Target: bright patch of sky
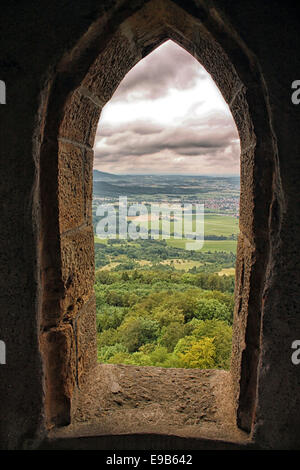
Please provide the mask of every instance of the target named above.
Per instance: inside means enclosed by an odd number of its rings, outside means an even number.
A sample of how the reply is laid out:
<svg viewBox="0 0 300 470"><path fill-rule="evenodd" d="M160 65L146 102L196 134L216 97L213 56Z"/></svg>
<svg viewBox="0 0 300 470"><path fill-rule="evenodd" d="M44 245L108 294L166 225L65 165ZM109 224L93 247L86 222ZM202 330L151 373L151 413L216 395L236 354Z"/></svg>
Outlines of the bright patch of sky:
<svg viewBox="0 0 300 470"><path fill-rule="evenodd" d="M125 77L115 92L112 98L104 107L99 122L94 149L95 153L95 169L118 174L181 174L238 174L240 147L238 133L230 111L219 90L208 73L191 55L171 41L167 41L136 65Z"/></svg>

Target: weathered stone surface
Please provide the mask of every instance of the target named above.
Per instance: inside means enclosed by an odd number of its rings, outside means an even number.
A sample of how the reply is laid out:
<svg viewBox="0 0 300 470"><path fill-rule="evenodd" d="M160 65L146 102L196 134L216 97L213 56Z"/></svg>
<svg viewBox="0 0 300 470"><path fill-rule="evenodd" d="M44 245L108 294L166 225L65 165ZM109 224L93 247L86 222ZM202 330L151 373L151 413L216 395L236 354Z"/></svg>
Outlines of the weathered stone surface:
<svg viewBox="0 0 300 470"><path fill-rule="evenodd" d="M93 166L94 152L91 150L86 150L84 153L84 172L83 176L84 194L84 212L86 223L92 225L92 209L93 187Z"/></svg>
<svg viewBox="0 0 300 470"><path fill-rule="evenodd" d="M222 48L207 31L206 28L200 29L200 28L193 31L194 39L193 43L195 48L195 56L211 75L219 88L226 102L230 104L237 92L241 89L242 83L235 69Z"/></svg>
<svg viewBox="0 0 300 470"><path fill-rule="evenodd" d="M75 322L76 328L77 356L77 375L79 388L83 385L92 370L96 366L97 360L97 347L96 316L96 308L94 294L91 299L83 306L78 315Z"/></svg>
<svg viewBox="0 0 300 470"><path fill-rule="evenodd" d="M82 95L81 91L79 90L72 94L65 106L64 117L59 130L59 136L79 143L92 146L94 141L95 123L97 123L99 119L101 108L87 96Z"/></svg>
<svg viewBox="0 0 300 470"><path fill-rule="evenodd" d="M45 382L46 397L45 404L45 408L46 418L49 426L58 425L67 425L70 421L70 407L76 376L76 362L75 339L72 325L66 324L57 328L53 328L41 335L40 342L41 350L43 355L46 373Z"/></svg>
<svg viewBox="0 0 300 470"><path fill-rule="evenodd" d="M253 312L249 311L249 300L253 290L251 282L251 275L255 261L255 249L241 232L238 241L236 272L235 299L235 304L233 330L233 340L231 362L231 371L233 379L233 386L238 408L240 400L239 397L241 393L241 387L245 387L242 376L243 358L247 348L247 355L250 356L256 354L256 339L253 335L253 339L247 343L246 335L248 322L250 321L249 316ZM249 431L249 427L243 421L243 428ZM243 366L247 371L247 364ZM255 315L255 321L258 319ZM254 392L252 387L251 392Z"/></svg>
<svg viewBox="0 0 300 470"><path fill-rule="evenodd" d="M216 434L221 441L225 436L235 440L248 441L248 435L238 429L235 422L230 372L221 370L210 370L186 369L104 364L97 364L89 378L82 388L72 426L59 430L53 431L52 435L60 436L70 434L77 428L78 432L88 429L92 421L94 428L101 429L103 434L117 433L134 434L141 432L180 435L187 437L208 437Z"/></svg>
<svg viewBox="0 0 300 470"><path fill-rule="evenodd" d="M251 241L253 241L254 231L254 180L254 149L251 149L246 152L241 154L241 160L240 164L241 170L240 197L240 212L239 223L240 231Z"/></svg>
<svg viewBox="0 0 300 470"><path fill-rule="evenodd" d="M100 54L92 65L87 76L83 81L82 86L95 96L103 105L109 100L126 73L134 66L141 57L139 56L136 48L132 51L132 44L131 40L127 38L125 34L118 32L109 41L104 51ZM114 73L110 74L112 69L114 69Z"/></svg>
<svg viewBox="0 0 300 470"><path fill-rule="evenodd" d="M246 97L245 92L242 88L234 97L230 105L230 109L235 122L239 133L241 149L242 153L246 151L251 147L253 148L256 143L256 137L254 132L253 125L249 111Z"/></svg>
<svg viewBox="0 0 300 470"><path fill-rule="evenodd" d="M73 318L81 307L89 298L93 291L94 277L94 240L93 227L84 225L82 227L66 233L62 238L61 242L62 264L62 277L64 284L65 291L61 306L64 318Z"/></svg>
<svg viewBox="0 0 300 470"><path fill-rule="evenodd" d="M84 180L86 177L84 174L85 169L84 160L84 149L81 148L69 143L63 142L59 142L59 167L58 180L59 202L59 216L60 232L62 233L73 228L75 228L83 224L85 220L85 201Z"/></svg>

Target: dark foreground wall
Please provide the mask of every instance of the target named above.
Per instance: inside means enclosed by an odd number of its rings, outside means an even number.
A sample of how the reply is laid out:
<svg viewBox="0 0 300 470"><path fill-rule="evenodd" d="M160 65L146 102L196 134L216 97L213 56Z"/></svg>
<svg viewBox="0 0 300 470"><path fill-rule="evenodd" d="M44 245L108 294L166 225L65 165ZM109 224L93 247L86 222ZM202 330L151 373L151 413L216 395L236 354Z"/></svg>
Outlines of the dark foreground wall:
<svg viewBox="0 0 300 470"><path fill-rule="evenodd" d="M0 236L1 244L0 339L6 343L6 364L0 364L0 446L4 449L22 448L28 441L37 446L45 438L49 413L66 422L73 389L80 378L78 372L83 361L86 368L92 361L77 338L79 317L54 319L57 309L69 308L63 302L81 299L72 311L92 305L90 281L78 295L71 276L63 273L59 282L56 274L64 268L60 250L63 242L55 228L51 231L52 221L60 220L54 194L46 192L58 175L55 143L56 129L50 122L63 122L63 116L55 116L56 103L50 100L57 97L57 107L67 99L66 90L74 90L85 76L90 57L96 58L118 26L146 4L153 4L152 15L160 11L160 1L91 0L39 2L25 1L8 1L1 6L0 28L1 32L0 79L6 83L6 104L0 104L1 189ZM251 166L244 144L243 184L245 197L241 202L244 216L239 245L239 272L235 329L237 338L243 325L239 321L239 313L246 310L251 313L243 338L235 346L236 365L237 417L239 425L248 430L257 446L268 448L300 448L300 366L291 363L292 342L300 338L299 247L300 105L291 103L292 83L300 78L300 17L295 2L289 1L182 1L170 2L183 8L192 18L203 23L236 67L240 80L248 85L244 91L253 115L257 117L254 131L260 155L273 156ZM264 88L263 101L255 102L249 90L253 90L258 83ZM59 355L53 346L52 336L61 347ZM79 56L76 74L69 69ZM47 218L42 204L48 196ZM143 38L143 28L136 25L139 37ZM250 228L251 212L252 205L256 212ZM235 83L229 82L224 89L234 89ZM258 260L263 260L260 267L251 268ZM83 351L80 362L76 356L81 347ZM111 76L112 83L123 78ZM60 378L56 383L51 382L53 376ZM45 182L45 168L50 171ZM253 234L255 250L251 251ZM148 53L145 46L141 55ZM74 375L71 364L74 358Z"/></svg>

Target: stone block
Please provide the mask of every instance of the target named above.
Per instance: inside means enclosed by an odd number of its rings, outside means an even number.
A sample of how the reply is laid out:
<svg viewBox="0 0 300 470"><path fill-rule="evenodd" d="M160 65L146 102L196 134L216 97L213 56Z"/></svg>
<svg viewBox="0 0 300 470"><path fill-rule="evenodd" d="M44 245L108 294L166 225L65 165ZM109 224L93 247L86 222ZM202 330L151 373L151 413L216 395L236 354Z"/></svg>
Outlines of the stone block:
<svg viewBox="0 0 300 470"><path fill-rule="evenodd" d="M254 149L251 149L241 155L241 176L240 199L240 215L239 224L240 230L249 240L253 240L254 233L254 183L253 179L254 167Z"/></svg>
<svg viewBox="0 0 300 470"><path fill-rule="evenodd" d="M241 149L242 153L250 147L254 147L256 143L256 138L253 127L252 121L250 116L249 109L246 98L244 89L241 90L234 98L230 106L230 109L238 130L239 134Z"/></svg>
<svg viewBox="0 0 300 470"><path fill-rule="evenodd" d="M93 188L93 164L94 154L93 150L86 150L84 154L84 172L83 176L84 194L84 198L85 208L84 206L85 219L88 224L92 225L92 210Z"/></svg>
<svg viewBox="0 0 300 470"><path fill-rule="evenodd" d="M77 317L75 322L76 326L77 356L77 363L78 383L79 387L84 384L85 380L97 363L97 342L96 319L96 309L95 296L93 295L89 301L84 304Z"/></svg>
<svg viewBox="0 0 300 470"><path fill-rule="evenodd" d="M117 32L111 39L104 51L100 54L91 67L88 74L81 85L87 89L104 105L112 96L114 92L124 77L137 62L141 58L136 49L133 48L131 39L124 34ZM112 75L111 70L115 70Z"/></svg>
<svg viewBox="0 0 300 470"><path fill-rule="evenodd" d="M40 346L44 360L46 397L45 410L47 419L47 423L50 427L54 425L69 425L70 419L71 401L76 379L76 364L75 339L73 329L70 324L65 324L42 333L40 339Z"/></svg>
<svg viewBox="0 0 300 470"><path fill-rule="evenodd" d="M61 241L62 271L62 278L64 285L64 295L60 305L65 319L74 318L81 307L90 297L93 292L94 278L94 235L92 226L84 226L62 236Z"/></svg>
<svg viewBox="0 0 300 470"><path fill-rule="evenodd" d="M84 172L84 149L78 147L72 144L64 142L59 142L58 173L58 186L59 208L59 218L60 232L62 233L83 224L85 218L84 181L85 177Z"/></svg>
<svg viewBox="0 0 300 470"><path fill-rule="evenodd" d="M59 131L59 137L80 143L84 145L93 146L95 130L95 126L97 125L100 115L100 109L88 96L84 96L78 89L69 98L65 106L63 119Z"/></svg>

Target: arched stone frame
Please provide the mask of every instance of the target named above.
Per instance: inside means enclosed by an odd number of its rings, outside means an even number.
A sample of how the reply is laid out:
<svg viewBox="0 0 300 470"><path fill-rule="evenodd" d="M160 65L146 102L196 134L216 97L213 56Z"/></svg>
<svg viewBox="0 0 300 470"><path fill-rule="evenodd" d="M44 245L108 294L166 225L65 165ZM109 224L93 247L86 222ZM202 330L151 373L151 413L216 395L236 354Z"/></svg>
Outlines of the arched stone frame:
<svg viewBox="0 0 300 470"><path fill-rule="evenodd" d="M45 413L48 426L67 424L70 420L78 389L96 364L96 342L93 257L94 245L91 215L93 142L102 107L107 102L126 73L141 59L167 39L172 39L197 58L214 79L230 108L238 129L241 143L241 173L240 234L238 243L232 364L231 371L237 409L237 419L239 426L248 431L253 430L256 403L257 373L260 352L261 320L265 282L268 272L270 231L275 229L271 209L276 214L280 185L276 155L276 142L272 134L266 86L255 58L225 20L212 8L199 9L197 19L192 11L185 11L169 0L152 0L135 13L128 8L119 18L112 29L104 17L93 24L78 44L58 65L54 79L45 91L40 175L42 215L40 249L42 292L40 345L44 364L45 384Z"/></svg>

